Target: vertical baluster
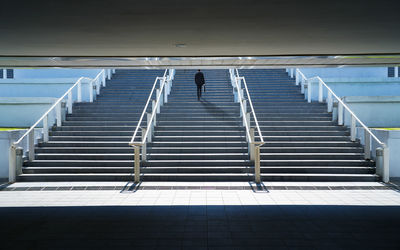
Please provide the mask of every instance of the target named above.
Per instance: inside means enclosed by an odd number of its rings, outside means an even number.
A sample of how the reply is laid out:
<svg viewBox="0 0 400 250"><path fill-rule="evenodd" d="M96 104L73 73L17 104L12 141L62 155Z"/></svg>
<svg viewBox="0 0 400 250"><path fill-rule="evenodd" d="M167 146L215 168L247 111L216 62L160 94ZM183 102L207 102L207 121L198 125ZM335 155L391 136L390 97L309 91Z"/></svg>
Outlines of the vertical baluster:
<svg viewBox="0 0 400 250"><path fill-rule="evenodd" d="M101 84L101 79L99 78L97 78L96 83L96 94L99 95L100 94Z"/></svg>
<svg viewBox="0 0 400 250"><path fill-rule="evenodd" d="M48 142L49 140L49 132L48 119L48 115L46 115L43 120L43 138L44 142Z"/></svg>
<svg viewBox="0 0 400 250"><path fill-rule="evenodd" d="M134 146L134 181L135 183L139 183L140 181L140 146Z"/></svg>
<svg viewBox="0 0 400 250"><path fill-rule="evenodd" d="M367 159L371 159L371 136L365 128L364 130L364 158Z"/></svg>
<svg viewBox="0 0 400 250"><path fill-rule="evenodd" d="M82 102L82 94L81 85L81 81L79 81L77 85L77 100L78 102Z"/></svg>
<svg viewBox="0 0 400 250"><path fill-rule="evenodd" d="M61 105L61 101L56 105L55 109L56 107L56 123L59 128L62 124L62 118Z"/></svg>
<svg viewBox="0 0 400 250"><path fill-rule="evenodd" d="M102 73L102 86L105 87L106 85L106 79L105 70L103 70Z"/></svg>
<svg viewBox="0 0 400 250"><path fill-rule="evenodd" d="M35 138L35 134L34 130L36 129L33 129L29 132L28 137L28 151L29 151L28 153L29 161L31 161L35 160L34 143Z"/></svg>
<svg viewBox="0 0 400 250"><path fill-rule="evenodd" d="M318 100L321 104L323 101L323 85L321 79L319 79L319 91L318 96Z"/></svg>
<svg viewBox="0 0 400 250"><path fill-rule="evenodd" d="M93 81L90 81L89 84L89 101L92 102L93 102L94 98L93 97Z"/></svg>
<svg viewBox="0 0 400 250"><path fill-rule="evenodd" d="M151 122L151 113L147 113L147 129L149 130L147 138L147 142L152 142L152 138L154 130L155 123L155 119L154 119L152 124Z"/></svg>
<svg viewBox="0 0 400 250"><path fill-rule="evenodd" d="M313 81L307 80L307 87L308 93L307 95L308 103L311 103L312 101L312 82Z"/></svg>
<svg viewBox="0 0 400 250"><path fill-rule="evenodd" d="M142 144L143 142L142 149L142 161L147 161L147 144L145 139L144 141L144 137L146 133L146 128L142 128Z"/></svg>
<svg viewBox="0 0 400 250"><path fill-rule="evenodd" d="M255 148L255 181L257 184L261 183L260 162L260 148L261 147L257 146Z"/></svg>
<svg viewBox="0 0 400 250"><path fill-rule="evenodd" d="M351 116L351 141L353 141L353 143L356 139L356 120L354 116L352 114Z"/></svg>
<svg viewBox="0 0 400 250"><path fill-rule="evenodd" d="M255 143L254 145L255 139L255 130L254 128L250 128L250 140L248 142L248 151L250 158L251 161L254 161L255 159L255 154L254 156L255 150Z"/></svg>
<svg viewBox="0 0 400 250"><path fill-rule="evenodd" d="M68 94L68 113L71 114L72 114L72 107L73 103L72 98L72 93L71 90Z"/></svg>
<svg viewBox="0 0 400 250"><path fill-rule="evenodd" d="M343 125L344 123L344 113L343 106L341 102L338 102L338 125Z"/></svg>
<svg viewBox="0 0 400 250"><path fill-rule="evenodd" d="M383 172L382 176L383 182L388 183L389 181L390 174L389 171L389 163L390 157L389 152L389 148L385 146L383 149Z"/></svg>
<svg viewBox="0 0 400 250"><path fill-rule="evenodd" d="M327 112L332 112L333 110L333 103L332 94L329 90L328 93L327 101L328 103L327 106Z"/></svg>

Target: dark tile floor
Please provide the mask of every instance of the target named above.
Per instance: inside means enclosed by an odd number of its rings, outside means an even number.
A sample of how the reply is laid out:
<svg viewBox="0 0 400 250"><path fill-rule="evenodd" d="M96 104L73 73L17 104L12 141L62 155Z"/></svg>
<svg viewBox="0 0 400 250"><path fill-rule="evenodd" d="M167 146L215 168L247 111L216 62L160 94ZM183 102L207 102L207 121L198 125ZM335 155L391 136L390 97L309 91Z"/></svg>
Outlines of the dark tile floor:
<svg viewBox="0 0 400 250"><path fill-rule="evenodd" d="M36 207L0 208L1 237L0 248L5 249L356 249L400 249L400 206L327 206L277 205L275 206L121 206L71 207Z"/></svg>

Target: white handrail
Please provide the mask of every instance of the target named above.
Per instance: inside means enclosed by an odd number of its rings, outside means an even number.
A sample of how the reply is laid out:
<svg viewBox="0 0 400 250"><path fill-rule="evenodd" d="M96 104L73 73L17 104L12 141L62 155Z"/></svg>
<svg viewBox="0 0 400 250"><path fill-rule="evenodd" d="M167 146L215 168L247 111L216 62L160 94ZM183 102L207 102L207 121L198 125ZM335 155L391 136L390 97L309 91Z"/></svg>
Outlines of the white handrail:
<svg viewBox="0 0 400 250"><path fill-rule="evenodd" d="M256 183L261 183L261 178L260 155L260 147L265 144L258 122L254 109L250 95L248 90L246 81L244 77L240 77L237 69L232 69L230 69L230 75L233 88L234 86L234 91L240 104L240 108L243 120L243 123L245 127L248 144L248 149L250 157L250 160L254 160L254 175ZM239 83L242 79L246 90L247 96L251 110L248 114L246 111L247 107L244 97L243 90L239 85ZM254 119L260 139L257 143L254 136L254 129L251 128L250 117L251 114L253 114ZM237 71L235 76L235 70Z"/></svg>
<svg viewBox="0 0 400 250"><path fill-rule="evenodd" d="M141 124L144 116L146 112L151 99L155 88L160 77L156 77L151 91L148 98L145 106L141 115L138 123L130 142L129 141L129 145L139 145L136 143L134 141L139 129L141 128ZM164 87L166 81L166 76L168 69L166 69L162 78L163 80L161 85L160 90L159 96L156 96L157 100L156 101L156 105L154 106L158 107L160 98L162 95L162 91ZM142 145L144 144L144 142L148 135L148 133L147 133L143 136L142 134L142 139L140 143L139 144ZM156 108L152 111L152 115L150 121L152 123L154 118L154 115L157 109ZM151 124L147 124L148 128Z"/></svg>
<svg viewBox="0 0 400 250"><path fill-rule="evenodd" d="M170 68L170 73L168 77L167 75L168 69L166 69L164 73L163 77L156 77L156 78L151 91L136 128L129 144L129 145L134 147L134 182L136 183L140 182L140 148L142 148L142 160L147 160L147 141L151 141L152 134L154 129L153 125L155 121L156 113L160 113L161 99L165 104L167 101L167 97L169 94L171 89L172 79L174 78L175 70ZM156 101L153 100L153 105L151 115L147 117L147 128L142 128L142 137L140 142L135 142L135 138L137 134L143 119L144 115L146 112L154 91L156 85L159 79L160 81L160 88L156 92ZM151 130L151 134L149 138L149 136Z"/></svg>
<svg viewBox="0 0 400 250"><path fill-rule="evenodd" d="M342 100L342 99L337 96L319 76L314 77L310 78L309 77L308 81L313 81L311 80L316 79L333 95L336 99L350 114L352 116L356 119L359 123L371 136L371 137L375 139L377 143L384 147L386 147L385 143L381 142L371 131L357 116Z"/></svg>
<svg viewBox="0 0 400 250"><path fill-rule="evenodd" d="M13 143L15 145L19 144L41 121L61 102L73 89L85 79L91 81L88 83L92 83L98 80L100 76L104 75L105 74L105 70L103 68L103 70L99 72L97 76L93 79L88 77L81 77L76 81L74 85L67 90L48 110L36 121L20 139ZM91 88L89 91L93 91Z"/></svg>
<svg viewBox="0 0 400 250"><path fill-rule="evenodd" d="M43 122L43 140L47 143L49 135L48 130L49 129L48 118L49 114L54 110L56 111L56 121L57 126L62 126L62 113L61 102L67 97L68 101L68 105L67 107L68 113L72 114L72 90L77 87L77 101L80 102L82 101L82 95L81 84L83 80L88 80L89 88L89 101L93 103L93 83L96 82L96 91L99 95L100 85L102 83L104 87L106 79L111 79L111 75L116 71L109 69L103 69L98 73L94 79L86 77L81 77L44 113L17 141L12 143L10 147L9 172L9 181L13 183L16 179L16 175L22 172L21 169L22 165L22 156L23 152L22 149L18 152L22 152L22 154L16 155L17 146L25 137L29 137L28 141L29 161L34 160L34 141L35 133L34 129L41 122Z"/></svg>
<svg viewBox="0 0 400 250"><path fill-rule="evenodd" d="M77 81L72 87L68 89L66 93L63 94L46 112L29 128L26 133L21 136L20 139L13 143L15 145L19 144L40 122L59 104L65 97L68 93L69 93L84 79L92 80L92 79L85 77L80 77Z"/></svg>
<svg viewBox="0 0 400 250"><path fill-rule="evenodd" d="M319 85L318 102L324 102L323 89L324 86L327 90L328 95L325 101L328 103L328 112L332 112L333 103L332 96L337 100L338 104L338 125L344 125L343 119L344 115L343 108L350 114L351 120L350 130L351 140L354 141L356 140L356 124L357 122L361 125L364 130L365 145L364 146L364 159L371 159L370 150L371 152L371 144L370 140L371 136L382 148L377 148L376 163L376 167L380 170L382 174L382 178L384 182L389 182L389 147L384 143L377 138L372 132L357 116L343 101L340 97L338 97L328 85L318 76L308 78L298 69L296 69L296 85L301 84L301 92L304 93L304 86L307 86L308 90L308 97L307 95L308 102L312 102L312 88L311 84L314 80L318 80ZM293 79L293 69L290 69L290 74L288 68L287 71Z"/></svg>
<svg viewBox="0 0 400 250"><path fill-rule="evenodd" d="M248 90L247 83L244 76L243 78L242 76L243 81L247 96L251 110L251 112L253 115L256 127L261 141L262 142L264 143L264 141L259 125L258 120L256 116L250 95ZM237 67L235 70L236 70L237 77L240 77L239 74ZM250 124L249 125L250 127Z"/></svg>

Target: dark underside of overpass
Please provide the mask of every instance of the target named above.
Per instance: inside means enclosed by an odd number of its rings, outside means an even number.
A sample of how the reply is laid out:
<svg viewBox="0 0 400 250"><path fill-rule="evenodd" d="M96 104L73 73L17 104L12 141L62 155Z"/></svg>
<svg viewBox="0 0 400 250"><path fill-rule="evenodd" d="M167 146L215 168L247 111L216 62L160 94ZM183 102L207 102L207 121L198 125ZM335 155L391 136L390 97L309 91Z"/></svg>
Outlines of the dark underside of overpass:
<svg viewBox="0 0 400 250"><path fill-rule="evenodd" d="M3 1L0 10L0 66L19 67L29 66L74 67L119 66L124 67L157 66L161 67L182 65L223 66L241 65L259 67L265 66L304 65L316 66L331 65L395 65L400 63L399 1L384 1L366 0L347 1L343 0L329 1L310 0L306 1L286 0L275 1L253 0L246 1L230 0L182 1L178 0L116 1L24 1Z"/></svg>

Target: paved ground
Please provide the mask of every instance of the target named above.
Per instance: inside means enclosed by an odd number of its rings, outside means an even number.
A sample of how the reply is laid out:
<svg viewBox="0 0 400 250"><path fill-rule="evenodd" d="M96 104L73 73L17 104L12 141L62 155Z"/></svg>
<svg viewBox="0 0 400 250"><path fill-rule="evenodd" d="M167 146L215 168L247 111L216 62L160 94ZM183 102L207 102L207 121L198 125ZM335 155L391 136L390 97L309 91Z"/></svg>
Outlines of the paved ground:
<svg viewBox="0 0 400 250"><path fill-rule="evenodd" d="M1 247L5 249L186 249L382 249L400 249L400 193L395 187L374 183L280 183L266 183L260 187L246 183L144 183L139 186L135 186L129 183L18 183L8 186L3 186L0 192L0 223Z"/></svg>

